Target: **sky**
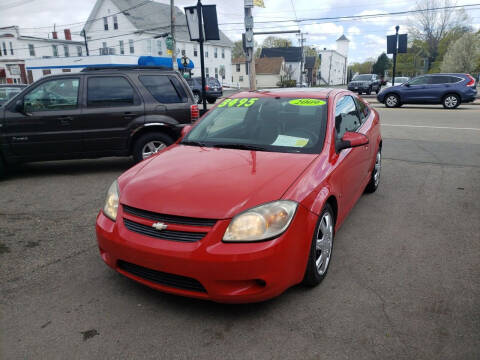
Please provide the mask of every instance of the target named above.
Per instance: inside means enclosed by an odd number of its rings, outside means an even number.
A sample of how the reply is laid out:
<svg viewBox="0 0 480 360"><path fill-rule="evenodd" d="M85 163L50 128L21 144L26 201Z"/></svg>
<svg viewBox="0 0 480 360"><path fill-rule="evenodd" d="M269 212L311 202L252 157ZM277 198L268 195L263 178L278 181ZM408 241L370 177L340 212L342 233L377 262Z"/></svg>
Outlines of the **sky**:
<svg viewBox="0 0 480 360"><path fill-rule="evenodd" d="M253 12L255 24L254 31L301 30L306 40L305 44L320 49L335 49L335 40L343 34L350 40L349 63L363 61L370 58L375 58L386 50L386 35L395 33L394 26L400 25L400 33L408 33L408 23L415 20L412 15L402 15L368 19L340 21L336 20L315 20L297 23L290 20L387 13L409 10L415 7L416 0L397 0L393 1L363 0L264 0L265 8L254 8ZM96 0L0 0L0 26L19 25L22 34L27 35L47 37L55 23L59 31L66 27L71 28L74 34L81 30L83 21L87 20ZM220 29L233 41L239 40L244 29L243 21L244 13L242 0L202 0L203 4L216 4ZM470 17L471 25L476 29L480 29L480 0L458 0L456 5L479 4L477 7L468 9L467 13ZM195 0L175 0L175 5L181 8L197 4ZM295 34L277 35L291 39L294 45L299 45L299 37ZM260 44L266 36L256 36L255 40ZM169 0L155 0L159 2L169 3Z"/></svg>

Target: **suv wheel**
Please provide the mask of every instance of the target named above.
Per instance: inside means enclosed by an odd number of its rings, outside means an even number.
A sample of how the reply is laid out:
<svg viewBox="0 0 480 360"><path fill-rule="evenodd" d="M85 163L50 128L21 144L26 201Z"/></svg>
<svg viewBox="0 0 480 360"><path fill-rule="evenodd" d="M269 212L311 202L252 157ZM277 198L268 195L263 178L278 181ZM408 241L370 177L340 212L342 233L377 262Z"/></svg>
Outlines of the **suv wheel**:
<svg viewBox="0 0 480 360"><path fill-rule="evenodd" d="M459 106L461 101L458 95L454 94L447 94L443 99L442 105L443 103L444 108L449 109L454 109Z"/></svg>
<svg viewBox="0 0 480 360"><path fill-rule="evenodd" d="M395 94L390 94L386 96L384 102L386 107L390 108L399 107L400 105L400 101L399 97Z"/></svg>
<svg viewBox="0 0 480 360"><path fill-rule="evenodd" d="M162 150L173 143L173 139L169 136L163 133L157 132L152 132L141 135L135 142L133 148L133 157L135 162L139 162L153 155Z"/></svg>
<svg viewBox="0 0 480 360"><path fill-rule="evenodd" d="M217 99L215 98L207 98L207 102L210 104L214 104L215 103Z"/></svg>
<svg viewBox="0 0 480 360"><path fill-rule="evenodd" d="M370 86L366 92L367 95L370 95L372 91L372 87Z"/></svg>
<svg viewBox="0 0 480 360"><path fill-rule="evenodd" d="M196 104L200 104L202 101L201 102L201 97L199 93L198 92L194 92L193 94L194 100Z"/></svg>

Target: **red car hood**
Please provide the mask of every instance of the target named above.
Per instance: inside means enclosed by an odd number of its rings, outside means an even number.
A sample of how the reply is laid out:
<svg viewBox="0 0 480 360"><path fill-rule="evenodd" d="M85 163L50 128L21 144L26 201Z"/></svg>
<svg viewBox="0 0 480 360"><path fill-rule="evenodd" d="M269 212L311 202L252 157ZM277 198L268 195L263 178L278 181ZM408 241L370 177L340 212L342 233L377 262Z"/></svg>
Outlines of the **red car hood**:
<svg viewBox="0 0 480 360"><path fill-rule="evenodd" d="M134 176L128 172L119 179L120 193L120 203L130 206L159 213L192 217L222 219L230 218L239 212L263 203L280 199L288 188L317 155L307 154L282 153L176 145L168 149L147 162Z"/></svg>

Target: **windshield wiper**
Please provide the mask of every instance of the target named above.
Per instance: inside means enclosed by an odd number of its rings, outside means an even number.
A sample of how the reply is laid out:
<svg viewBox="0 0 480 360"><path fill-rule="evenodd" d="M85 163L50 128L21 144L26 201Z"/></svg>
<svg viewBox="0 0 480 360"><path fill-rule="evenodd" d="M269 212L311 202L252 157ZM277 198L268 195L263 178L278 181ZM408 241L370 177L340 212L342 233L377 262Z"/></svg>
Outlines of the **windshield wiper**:
<svg viewBox="0 0 480 360"><path fill-rule="evenodd" d="M207 147L208 145L206 143L198 141L183 141L179 143L183 145L190 145L194 146Z"/></svg>
<svg viewBox="0 0 480 360"><path fill-rule="evenodd" d="M266 151L267 149L266 148L261 146L248 144L234 143L216 143L211 146L218 148L225 148L238 149L247 150L262 151Z"/></svg>

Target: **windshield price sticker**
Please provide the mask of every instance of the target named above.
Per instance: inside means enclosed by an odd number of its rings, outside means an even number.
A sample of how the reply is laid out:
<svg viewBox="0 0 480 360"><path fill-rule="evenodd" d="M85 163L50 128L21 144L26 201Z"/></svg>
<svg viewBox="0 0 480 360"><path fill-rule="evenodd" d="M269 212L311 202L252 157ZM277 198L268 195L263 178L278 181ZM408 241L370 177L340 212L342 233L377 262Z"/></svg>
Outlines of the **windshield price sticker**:
<svg viewBox="0 0 480 360"><path fill-rule="evenodd" d="M227 106L228 107L249 107L253 105L258 99L259 98L236 98L234 99L226 99L216 107L220 107L219 108Z"/></svg>
<svg viewBox="0 0 480 360"><path fill-rule="evenodd" d="M296 99L289 101L289 104L299 106L321 106L326 104L326 102L322 100L317 99L313 99L303 98L301 99Z"/></svg>

